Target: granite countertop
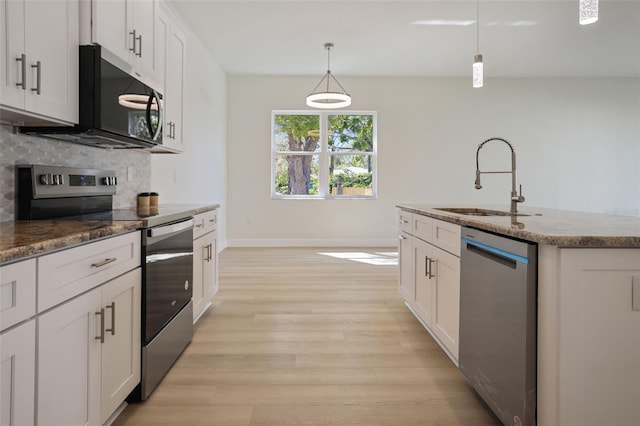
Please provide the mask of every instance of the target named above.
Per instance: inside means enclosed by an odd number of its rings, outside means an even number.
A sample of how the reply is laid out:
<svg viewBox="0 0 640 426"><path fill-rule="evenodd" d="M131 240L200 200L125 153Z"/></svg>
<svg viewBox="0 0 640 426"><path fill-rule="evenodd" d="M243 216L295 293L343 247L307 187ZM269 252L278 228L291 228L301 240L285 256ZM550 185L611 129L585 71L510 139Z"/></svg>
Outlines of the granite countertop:
<svg viewBox="0 0 640 426"><path fill-rule="evenodd" d="M46 220L25 220L0 222L0 264L12 262L43 254L52 251L65 248L99 239L137 230L146 226L153 225L151 220L143 215L138 217L135 209L113 210L113 218L105 220L94 220L90 219L70 220L66 218ZM191 216L219 208L219 204L168 204L159 206L160 214L170 218L176 214Z"/></svg>
<svg viewBox="0 0 640 426"><path fill-rule="evenodd" d="M513 216L474 216L454 213L437 210L438 207L484 208L503 211L508 211L510 207L449 205L400 204L396 207L415 213L454 223L542 244L564 247L599 248L640 248L640 217L630 216L622 216L521 206L518 206L518 212L524 215Z"/></svg>
<svg viewBox="0 0 640 426"><path fill-rule="evenodd" d="M94 221L72 220L35 220L33 221L18 221L0 222L0 264L30 257L58 249L64 248L102 238L136 230L142 227L142 221Z"/></svg>

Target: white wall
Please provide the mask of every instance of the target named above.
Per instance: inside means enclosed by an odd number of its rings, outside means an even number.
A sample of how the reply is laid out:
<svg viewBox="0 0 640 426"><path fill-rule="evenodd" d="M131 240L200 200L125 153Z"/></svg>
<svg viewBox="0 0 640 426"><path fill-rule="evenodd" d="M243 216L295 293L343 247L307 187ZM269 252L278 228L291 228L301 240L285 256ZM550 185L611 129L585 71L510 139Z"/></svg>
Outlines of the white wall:
<svg viewBox="0 0 640 426"><path fill-rule="evenodd" d="M502 136L514 145L517 155L518 182L522 184L527 206L631 215L640 215L640 79L487 79L484 88L474 91L468 78L339 78L353 97L352 110L378 110L378 200L270 200L270 114L273 109L306 109L303 98L317 83L315 78L291 77L229 76L228 129L228 240L230 245L361 245L396 244L396 203L495 204L509 207L510 175L483 175L483 190L474 190L476 148L479 143L492 136ZM505 144L491 142L480 153L481 170L510 170L510 156Z"/></svg>
<svg viewBox="0 0 640 426"><path fill-rule="evenodd" d="M200 40L189 33L186 49L186 67L183 121L184 152L176 155L168 154L153 154L151 161L151 186L153 191L159 192L161 203L186 203L190 204L211 203L220 204L218 236L220 251L226 245L227 179L226 161L227 97L227 82L226 75L204 47Z"/></svg>

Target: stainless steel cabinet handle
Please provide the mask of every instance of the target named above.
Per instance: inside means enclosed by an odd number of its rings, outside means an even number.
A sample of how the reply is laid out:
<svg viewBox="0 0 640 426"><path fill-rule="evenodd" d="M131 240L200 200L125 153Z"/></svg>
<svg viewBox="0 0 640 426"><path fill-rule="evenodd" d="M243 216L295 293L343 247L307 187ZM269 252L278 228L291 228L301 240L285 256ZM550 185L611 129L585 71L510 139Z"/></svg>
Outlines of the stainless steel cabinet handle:
<svg viewBox="0 0 640 426"><path fill-rule="evenodd" d="M211 223L215 223L216 221L216 219L209 219L210 224Z"/></svg>
<svg viewBox="0 0 640 426"><path fill-rule="evenodd" d="M138 57L142 57L142 34L135 38L138 40L139 50L136 54L135 51L135 39L134 42L134 52Z"/></svg>
<svg viewBox="0 0 640 426"><path fill-rule="evenodd" d="M20 58L16 58L16 61L21 63L21 82L16 82L16 86L20 87L24 90L26 90L26 56L25 54L21 54Z"/></svg>
<svg viewBox="0 0 640 426"><path fill-rule="evenodd" d="M401 240L405 240L408 238L402 235L400 235L398 236L399 240L403 241Z"/></svg>
<svg viewBox="0 0 640 426"><path fill-rule="evenodd" d="M401 218L400 221L401 224L406 224L409 222L406 220Z"/></svg>
<svg viewBox="0 0 640 426"><path fill-rule="evenodd" d="M132 47L128 50L131 51L136 52L136 31L135 29L131 32L129 32L129 35L132 35Z"/></svg>
<svg viewBox="0 0 640 426"><path fill-rule="evenodd" d="M428 262L428 273L427 277L430 279L435 277L435 274L433 274L433 265L434 259L428 258L426 259L428 259L427 264Z"/></svg>
<svg viewBox="0 0 640 426"><path fill-rule="evenodd" d="M209 255L209 260L210 262L213 258L213 250L212 243L211 243L208 245L209 249L208 251Z"/></svg>
<svg viewBox="0 0 640 426"><path fill-rule="evenodd" d="M106 306L106 309L111 309L111 328L109 328L105 329L106 332L110 332L112 336L115 335L115 302L110 303L112 304Z"/></svg>
<svg viewBox="0 0 640 426"><path fill-rule="evenodd" d="M104 317L104 309L102 309L98 312L95 312L95 315L99 315L100 317L100 335L95 337L95 340L100 340L101 343L104 343L105 338Z"/></svg>
<svg viewBox="0 0 640 426"><path fill-rule="evenodd" d="M114 257L115 258L107 258L102 261L95 263L92 264L91 267L96 268L98 268L110 263L114 262L118 259Z"/></svg>
<svg viewBox="0 0 640 426"><path fill-rule="evenodd" d="M35 65L31 65L31 68L36 68L36 86L35 88L31 88L31 92L32 91L36 92L39 96L41 93L41 61L37 61Z"/></svg>

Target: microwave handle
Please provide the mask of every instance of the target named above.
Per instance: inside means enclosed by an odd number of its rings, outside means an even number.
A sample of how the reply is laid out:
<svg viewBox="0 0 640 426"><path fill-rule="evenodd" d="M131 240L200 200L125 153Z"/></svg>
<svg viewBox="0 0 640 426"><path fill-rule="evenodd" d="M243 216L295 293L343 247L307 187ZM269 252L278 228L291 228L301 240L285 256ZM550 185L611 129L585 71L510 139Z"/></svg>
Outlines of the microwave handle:
<svg viewBox="0 0 640 426"><path fill-rule="evenodd" d="M147 103L146 116L147 127L150 135L153 141L157 140L161 132L162 128L162 122L163 118L162 113L162 107L160 97L158 93L153 89L152 92ZM156 99L156 103L158 111L158 123L156 128L154 129L152 124L151 115L151 110L153 105L153 101L154 97Z"/></svg>
<svg viewBox="0 0 640 426"><path fill-rule="evenodd" d="M153 104L154 97L156 96L156 92L152 89L152 93L149 95L146 108L146 121L147 127L149 134L153 141L155 132L152 125L151 118L151 111Z"/></svg>
<svg viewBox="0 0 640 426"><path fill-rule="evenodd" d="M158 93L154 91L158 108L158 123L155 134L153 136L153 140L156 141L161 137L163 127L164 119L164 114L162 102Z"/></svg>

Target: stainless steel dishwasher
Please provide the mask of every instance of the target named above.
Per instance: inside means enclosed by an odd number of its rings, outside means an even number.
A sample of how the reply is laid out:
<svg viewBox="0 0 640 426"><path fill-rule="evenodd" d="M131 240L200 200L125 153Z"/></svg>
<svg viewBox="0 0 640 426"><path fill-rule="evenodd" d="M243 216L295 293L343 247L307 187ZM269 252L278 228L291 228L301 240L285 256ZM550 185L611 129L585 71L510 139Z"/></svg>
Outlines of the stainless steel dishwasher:
<svg viewBox="0 0 640 426"><path fill-rule="evenodd" d="M471 228L462 227L460 311L459 368L469 383L504 424L529 426L536 424L536 369L537 275L537 245L496 235Z"/></svg>

